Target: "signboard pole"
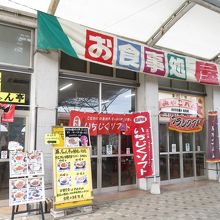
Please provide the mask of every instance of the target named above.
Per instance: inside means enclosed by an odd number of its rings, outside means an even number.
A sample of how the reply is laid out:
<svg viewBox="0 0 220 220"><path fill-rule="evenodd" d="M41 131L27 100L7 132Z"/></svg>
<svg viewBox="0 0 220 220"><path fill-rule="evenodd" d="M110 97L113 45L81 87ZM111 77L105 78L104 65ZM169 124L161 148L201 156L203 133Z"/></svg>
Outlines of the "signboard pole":
<svg viewBox="0 0 220 220"><path fill-rule="evenodd" d="M149 111L150 125L151 134L152 146L153 163L153 174L154 180L151 186L151 191L150 189L151 194L160 194L160 184L161 183L157 182L156 177L156 165L155 156L154 143L153 138L154 138L152 130L152 121L151 117L152 117L151 111Z"/></svg>
<svg viewBox="0 0 220 220"><path fill-rule="evenodd" d="M23 211L18 211L19 207L19 205L13 205L12 209L12 213L11 220L14 220L14 216L18 214L28 213L38 211L40 212L42 219L43 220L45 220L43 208L43 206L42 202L39 202L39 208L35 209L29 209L29 205L27 203L27 209ZM16 211L15 209L16 207Z"/></svg>

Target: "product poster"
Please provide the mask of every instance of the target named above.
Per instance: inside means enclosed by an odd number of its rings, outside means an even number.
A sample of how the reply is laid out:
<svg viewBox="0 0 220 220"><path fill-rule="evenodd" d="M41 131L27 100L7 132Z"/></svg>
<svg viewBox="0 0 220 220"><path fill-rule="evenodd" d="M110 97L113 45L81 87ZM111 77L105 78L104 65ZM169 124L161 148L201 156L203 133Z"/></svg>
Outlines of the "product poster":
<svg viewBox="0 0 220 220"><path fill-rule="evenodd" d="M86 127L64 127L64 133L65 147L73 147L86 146L90 146L90 140L89 129Z"/></svg>
<svg viewBox="0 0 220 220"><path fill-rule="evenodd" d="M58 204L68 202L92 199L91 191L92 191L91 167L90 160L90 147L79 147L75 148L54 148L53 150L54 168L53 166L54 172L54 188L55 204Z"/></svg>
<svg viewBox="0 0 220 220"><path fill-rule="evenodd" d="M10 176L11 178L18 177L22 177L32 175L43 175L44 173L43 157L43 153L39 151L34 151L30 153L26 153L21 151L11 151L10 154Z"/></svg>
<svg viewBox="0 0 220 220"><path fill-rule="evenodd" d="M44 177L32 177L30 178L24 178L10 179L9 182L9 202L10 206L16 205L25 204L36 202L44 201L45 199L44 181Z"/></svg>
<svg viewBox="0 0 220 220"><path fill-rule="evenodd" d="M57 134L59 137L59 144L57 143L58 144L53 144L54 147L64 147L64 128L62 127L53 127L52 129L52 133L55 134Z"/></svg>

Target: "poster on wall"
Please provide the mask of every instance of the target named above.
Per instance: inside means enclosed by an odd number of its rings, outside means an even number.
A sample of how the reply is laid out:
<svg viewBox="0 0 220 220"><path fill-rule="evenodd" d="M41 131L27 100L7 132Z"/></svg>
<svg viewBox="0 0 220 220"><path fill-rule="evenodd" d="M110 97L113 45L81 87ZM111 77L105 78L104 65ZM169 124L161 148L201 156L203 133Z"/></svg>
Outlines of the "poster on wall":
<svg viewBox="0 0 220 220"><path fill-rule="evenodd" d="M170 118L169 124L168 127L170 130L174 130L175 131L189 133L194 132L198 132L202 131L205 120L204 118L190 117L186 116L172 115Z"/></svg>
<svg viewBox="0 0 220 220"><path fill-rule="evenodd" d="M64 127L64 141L65 147L74 147L85 146L89 146L91 145L90 141L89 130L87 127Z"/></svg>
<svg viewBox="0 0 220 220"><path fill-rule="evenodd" d="M186 94L166 92L159 92L159 114L161 119L168 119L173 115L180 115L184 116L193 117L203 118L205 117L204 106L204 97L200 96L194 96Z"/></svg>
<svg viewBox="0 0 220 220"><path fill-rule="evenodd" d="M218 127L218 112L216 111L212 111L214 112L208 112L208 145L206 153L206 161L209 162L219 162L220 160L220 153L219 144Z"/></svg>
<svg viewBox="0 0 220 220"><path fill-rule="evenodd" d="M142 112L140 113L134 113L133 116L133 130L132 141L134 158L136 173L137 178L143 178L148 176L152 176L153 173L152 168L152 137L150 121L150 116L149 112Z"/></svg>
<svg viewBox="0 0 220 220"><path fill-rule="evenodd" d="M44 180L44 177L40 176L37 177L23 178L10 179L9 182L9 202L10 206L17 205L32 203L36 202L40 202L45 200Z"/></svg>
<svg viewBox="0 0 220 220"><path fill-rule="evenodd" d="M62 127L52 127L52 132L53 134L57 134L59 136L59 140L58 143L52 145L55 147L64 147L64 128Z"/></svg>
<svg viewBox="0 0 220 220"><path fill-rule="evenodd" d="M55 204L62 204L60 203L79 201L92 199L92 180L91 175L90 152L90 147L63 148L59 148L55 147L53 150L53 159L54 181L54 192Z"/></svg>
<svg viewBox="0 0 220 220"><path fill-rule="evenodd" d="M20 151L10 151L10 178L18 177L22 177L32 175L44 175L44 174L43 153L40 151L35 151L28 153Z"/></svg>

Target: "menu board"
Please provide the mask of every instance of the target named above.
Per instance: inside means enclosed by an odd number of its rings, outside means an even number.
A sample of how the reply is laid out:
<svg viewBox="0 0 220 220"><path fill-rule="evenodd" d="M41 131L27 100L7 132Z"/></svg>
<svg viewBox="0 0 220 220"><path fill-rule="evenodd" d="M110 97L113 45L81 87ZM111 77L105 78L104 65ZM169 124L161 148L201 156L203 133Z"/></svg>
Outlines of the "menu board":
<svg viewBox="0 0 220 220"><path fill-rule="evenodd" d="M24 178L10 179L9 182L9 204L10 206L24 204L43 201L45 200L44 177L30 177L28 178Z"/></svg>
<svg viewBox="0 0 220 220"><path fill-rule="evenodd" d="M44 174L43 157L43 153L39 151L34 151L30 153L28 153L20 151L11 151L10 154L10 176L11 178L16 177L20 177L34 175L42 175Z"/></svg>
<svg viewBox="0 0 220 220"><path fill-rule="evenodd" d="M90 140L89 129L86 127L64 127L64 137L65 147L73 147L86 146L90 146Z"/></svg>
<svg viewBox="0 0 220 220"><path fill-rule="evenodd" d="M76 148L53 148L54 170L54 188L55 204L58 204L68 202L92 199L91 191L92 191L91 173L90 154L90 147L78 147Z"/></svg>

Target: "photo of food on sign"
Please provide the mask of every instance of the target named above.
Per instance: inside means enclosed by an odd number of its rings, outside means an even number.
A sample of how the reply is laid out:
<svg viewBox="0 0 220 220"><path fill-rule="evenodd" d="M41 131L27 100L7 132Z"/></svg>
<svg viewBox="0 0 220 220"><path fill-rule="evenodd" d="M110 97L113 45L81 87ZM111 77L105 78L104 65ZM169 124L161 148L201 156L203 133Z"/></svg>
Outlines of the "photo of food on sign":
<svg viewBox="0 0 220 220"><path fill-rule="evenodd" d="M42 180L39 176L39 178L37 177L35 178L30 178L28 179L28 183L29 187L37 187L41 186L42 188Z"/></svg>
<svg viewBox="0 0 220 220"><path fill-rule="evenodd" d="M12 163L11 166L11 172L10 176L23 176L27 175L27 164L25 163Z"/></svg>
<svg viewBox="0 0 220 220"><path fill-rule="evenodd" d="M90 143L89 132L88 128L82 127L64 127L65 141L65 146L68 147L75 147L90 146Z"/></svg>
<svg viewBox="0 0 220 220"><path fill-rule="evenodd" d="M84 170L86 167L86 161L75 161L74 164L74 170L78 170L76 171L80 170Z"/></svg>
<svg viewBox="0 0 220 220"><path fill-rule="evenodd" d="M28 193L28 200L42 200L43 198L43 193L42 189L35 188L37 189L30 189Z"/></svg>
<svg viewBox="0 0 220 220"><path fill-rule="evenodd" d="M11 160L16 163L19 163L26 162L26 153L25 153L21 151L17 151L15 152L11 152Z"/></svg>
<svg viewBox="0 0 220 220"><path fill-rule="evenodd" d="M80 176L76 176L75 179L75 184L78 185L83 185L88 183L88 180L86 175L78 175Z"/></svg>
<svg viewBox="0 0 220 220"><path fill-rule="evenodd" d="M61 187L70 187L71 185L71 177L69 176L60 176L58 179L58 186Z"/></svg>
<svg viewBox="0 0 220 220"><path fill-rule="evenodd" d="M66 171L70 171L70 162L60 161L59 161L57 165L57 171L59 172Z"/></svg>
<svg viewBox="0 0 220 220"><path fill-rule="evenodd" d="M13 181L12 179L11 185L12 183L12 188L15 189L20 189L28 187L26 186L26 182L25 179L14 179Z"/></svg>
<svg viewBox="0 0 220 220"><path fill-rule="evenodd" d="M28 154L28 159L30 163L33 162L41 161L42 159L42 152L38 151L34 151Z"/></svg>
<svg viewBox="0 0 220 220"><path fill-rule="evenodd" d="M25 189L21 190L17 190L12 192L11 195L12 200L14 203L18 203L25 202L27 199L27 190Z"/></svg>

